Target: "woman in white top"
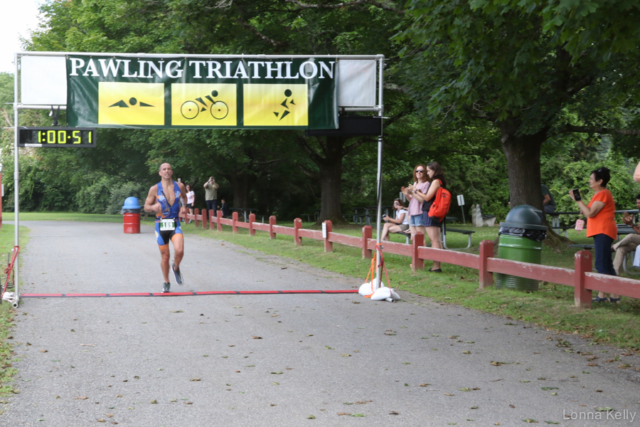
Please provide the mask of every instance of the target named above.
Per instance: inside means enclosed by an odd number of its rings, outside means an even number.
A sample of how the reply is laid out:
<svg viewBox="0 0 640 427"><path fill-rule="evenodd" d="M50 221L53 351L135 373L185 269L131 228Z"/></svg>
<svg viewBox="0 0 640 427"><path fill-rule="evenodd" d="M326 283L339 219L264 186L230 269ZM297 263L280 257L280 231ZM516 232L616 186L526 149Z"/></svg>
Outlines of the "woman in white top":
<svg viewBox="0 0 640 427"><path fill-rule="evenodd" d="M402 231L403 232L409 229L409 217L408 212L406 208L400 199L395 199L393 207L396 210L395 219L387 217L386 215L382 218L385 222L382 232L381 236L381 240L390 241L389 232L393 233Z"/></svg>
<svg viewBox="0 0 640 427"><path fill-rule="evenodd" d="M194 210L195 194L190 185L188 184L186 185L187 197L187 204L186 206L189 210L189 214L193 215L194 214ZM193 222L191 219L189 222Z"/></svg>
<svg viewBox="0 0 640 427"><path fill-rule="evenodd" d="M413 177L414 179L414 184L401 188L402 192L409 201L408 214L410 218L410 223L411 235L412 241L414 235L418 233L426 234L422 213L422 201L414 197L416 190L425 193L428 191L430 184L427 177L426 168L423 164L419 164L414 169Z"/></svg>

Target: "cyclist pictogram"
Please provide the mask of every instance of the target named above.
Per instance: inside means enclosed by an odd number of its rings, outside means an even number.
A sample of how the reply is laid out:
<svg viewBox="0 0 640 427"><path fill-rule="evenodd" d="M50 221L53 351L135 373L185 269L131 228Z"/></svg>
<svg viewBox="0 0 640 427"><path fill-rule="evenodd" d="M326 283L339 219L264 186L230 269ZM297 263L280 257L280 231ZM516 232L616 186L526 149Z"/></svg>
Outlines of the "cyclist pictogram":
<svg viewBox="0 0 640 427"><path fill-rule="evenodd" d="M185 119L192 120L196 118L200 113L208 110L212 117L217 120L222 120L227 117L229 110L228 106L225 102L214 99L218 97L218 91L214 90L208 95L184 102L181 107L181 114ZM205 100L209 101L209 105Z"/></svg>

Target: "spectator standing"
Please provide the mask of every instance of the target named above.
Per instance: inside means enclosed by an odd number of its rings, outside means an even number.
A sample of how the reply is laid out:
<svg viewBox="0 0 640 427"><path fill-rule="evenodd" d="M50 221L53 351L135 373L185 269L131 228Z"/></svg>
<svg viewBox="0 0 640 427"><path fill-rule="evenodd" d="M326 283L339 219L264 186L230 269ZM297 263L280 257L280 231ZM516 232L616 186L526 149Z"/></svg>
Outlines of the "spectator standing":
<svg viewBox="0 0 640 427"><path fill-rule="evenodd" d="M187 199L187 204L186 206L189 211L190 216L191 215L195 214L194 213L195 193L194 192L189 184L186 185ZM187 223L193 222L193 220L191 220Z"/></svg>
<svg viewBox="0 0 640 427"><path fill-rule="evenodd" d="M581 200L577 201L580 211L588 218L587 225L587 237L593 237L594 241L596 271L601 274L617 275L612 262L612 244L617 236L617 226L615 220L615 203L611 193L606 187L610 179L610 170L605 167L592 171L589 180L589 186L595 192L588 205ZM605 297L604 292L600 292L593 302L603 302L608 301L616 303L621 300L617 295L611 294L609 300ZM572 189L568 194L575 202L576 198Z"/></svg>
<svg viewBox="0 0 640 427"><path fill-rule="evenodd" d="M226 202L225 199L221 199L221 209L223 217L226 218L230 216L231 215L229 206Z"/></svg>
<svg viewBox="0 0 640 427"><path fill-rule="evenodd" d="M625 211L623 218L623 222L627 225L631 227L636 234L629 234L611 247L615 252L615 257L613 263L614 268L617 274L620 275L620 269L626 255L636 249L640 243L640 227L633 222L634 217ZM636 205L640 210L640 194L638 194L636 198Z"/></svg>
<svg viewBox="0 0 640 427"><path fill-rule="evenodd" d="M219 186L216 182L214 177L210 176L209 180L204 184L205 194L205 199L207 210L207 217L211 217L211 211L213 211L213 215L216 216L217 204L217 191Z"/></svg>
<svg viewBox="0 0 640 427"><path fill-rule="evenodd" d="M402 192L409 201L408 213L410 217L410 227L412 240L418 232L426 234L423 222L422 214L421 201L414 197L417 191L425 193L427 192L430 184L427 178L426 169L425 165L419 164L414 169L413 177L414 179L414 183L406 188L402 187Z"/></svg>
<svg viewBox="0 0 640 427"><path fill-rule="evenodd" d="M545 185L541 185L543 200L543 204L544 212L545 214L552 213L556 211L556 206L555 201L549 190Z"/></svg>
<svg viewBox="0 0 640 427"><path fill-rule="evenodd" d="M406 208L400 199L395 199L393 207L396 211L395 218L390 218L386 215L382 218L385 222L382 232L381 236L381 240L390 241L389 233L403 232L409 229L409 217L408 212Z"/></svg>
<svg viewBox="0 0 640 427"><path fill-rule="evenodd" d="M440 218L429 216L429 211L435 199L436 193L439 188L446 188L446 183L443 170L440 164L436 162L430 162L427 166L427 173L431 183L427 192L417 192L416 197L423 202L422 208L423 216L423 222L425 226L427 234L431 242L432 248L442 249L443 247L441 240L441 228L442 224ZM431 272L442 273L440 262L434 260L433 267L428 270Z"/></svg>

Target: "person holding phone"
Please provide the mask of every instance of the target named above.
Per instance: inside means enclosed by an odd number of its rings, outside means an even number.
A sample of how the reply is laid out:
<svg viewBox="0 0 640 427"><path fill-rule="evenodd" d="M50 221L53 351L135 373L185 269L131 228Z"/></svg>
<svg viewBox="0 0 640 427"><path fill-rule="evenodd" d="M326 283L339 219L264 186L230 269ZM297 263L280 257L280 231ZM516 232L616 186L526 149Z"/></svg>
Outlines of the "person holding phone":
<svg viewBox="0 0 640 427"><path fill-rule="evenodd" d="M427 174L431 183L427 192L417 191L416 198L422 202L423 218L423 223L431 243L432 248L443 249L441 238L441 230L442 224L440 218L429 216L429 211L435 199L437 190L441 187L446 188L446 182L443 170L440 164L434 161L427 164ZM438 273L442 273L441 264L439 261L433 261L433 266L428 271Z"/></svg>
<svg viewBox="0 0 640 427"><path fill-rule="evenodd" d="M612 243L617 237L617 226L615 220L615 204L612 193L605 187L610 180L610 169L603 167L591 172L589 180L590 188L595 192L587 206L582 200L578 190L569 190L569 196L577 203L580 210L588 219L587 224L587 237L593 237L594 241L596 271L601 274L617 275L612 263ZM599 292L598 296L591 301L596 302L604 302L608 301L616 303L620 301L619 296L611 294L608 300L603 292Z"/></svg>
<svg viewBox="0 0 640 427"><path fill-rule="evenodd" d="M414 168L413 179L414 177L414 183L406 188L402 186L401 190L409 202L408 213L410 217L411 240L419 232L426 235L422 213L422 201L414 197L417 191L425 193L427 192L430 184L427 175L426 167L421 163Z"/></svg>
<svg viewBox="0 0 640 427"><path fill-rule="evenodd" d="M214 177L210 176L209 180L204 184L205 194L205 201L207 209L207 217L216 216L217 204L217 190L219 189L219 185L216 182Z"/></svg>
<svg viewBox="0 0 640 427"><path fill-rule="evenodd" d="M395 199L393 207L396 211L395 218L391 218L385 215L383 216L384 224L381 236L381 240L390 241L389 233L403 232L409 229L409 216L407 211L405 207L400 199Z"/></svg>

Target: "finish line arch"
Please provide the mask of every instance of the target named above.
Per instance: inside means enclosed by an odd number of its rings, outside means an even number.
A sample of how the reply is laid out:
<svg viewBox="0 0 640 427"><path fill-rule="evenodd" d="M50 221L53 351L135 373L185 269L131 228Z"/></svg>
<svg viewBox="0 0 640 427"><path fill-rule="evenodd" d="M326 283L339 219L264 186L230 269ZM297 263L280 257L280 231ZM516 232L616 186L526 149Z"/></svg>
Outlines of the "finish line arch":
<svg viewBox="0 0 640 427"><path fill-rule="evenodd" d="M383 85L384 55L202 55L57 52L19 52L15 54L14 103L14 182L15 246L19 248L19 147L63 147L95 146L97 137L90 130L104 128L161 129L280 129L305 130L307 136L337 135L348 136L367 135L378 136L377 195L377 239L380 244L382 203L383 101ZM25 109L48 110L67 110L68 128L42 128L38 130L20 126L19 111ZM371 121L353 121L340 116L341 112L370 112L375 114ZM17 306L19 299L19 260L15 259L15 291L12 303ZM381 271L378 264L376 279L378 285Z"/></svg>

